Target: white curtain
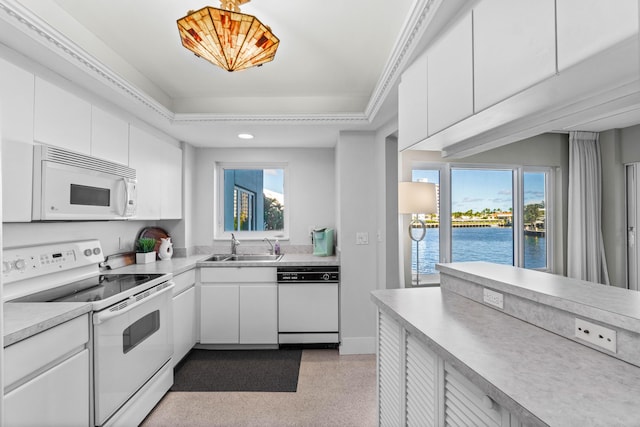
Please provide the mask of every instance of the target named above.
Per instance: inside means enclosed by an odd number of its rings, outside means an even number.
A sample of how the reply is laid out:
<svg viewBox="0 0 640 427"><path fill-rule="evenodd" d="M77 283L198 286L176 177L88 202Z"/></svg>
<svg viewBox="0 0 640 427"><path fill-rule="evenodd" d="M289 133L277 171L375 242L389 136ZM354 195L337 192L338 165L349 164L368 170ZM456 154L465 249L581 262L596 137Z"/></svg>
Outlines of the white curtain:
<svg viewBox="0 0 640 427"><path fill-rule="evenodd" d="M568 276L578 279L610 285L606 262L601 226L602 219L601 192L601 163L598 133L571 131L569 141L569 186L568 209L568 245L567 252Z"/></svg>

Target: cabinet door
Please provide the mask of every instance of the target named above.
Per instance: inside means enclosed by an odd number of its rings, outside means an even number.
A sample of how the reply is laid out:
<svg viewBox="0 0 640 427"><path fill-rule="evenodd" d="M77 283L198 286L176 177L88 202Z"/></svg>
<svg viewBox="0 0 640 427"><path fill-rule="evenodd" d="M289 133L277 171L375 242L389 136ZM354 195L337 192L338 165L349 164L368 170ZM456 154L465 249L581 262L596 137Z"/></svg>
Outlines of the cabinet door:
<svg viewBox="0 0 640 427"><path fill-rule="evenodd" d="M541 81L554 75L556 71L555 24L555 0L483 0L473 8L474 62L474 81L475 109L476 113Z"/></svg>
<svg viewBox="0 0 640 427"><path fill-rule="evenodd" d="M4 421L7 426L84 426L90 425L90 400L92 396L89 384L89 350L84 350L8 393L4 397Z"/></svg>
<svg viewBox="0 0 640 427"><path fill-rule="evenodd" d="M201 286L200 343L205 344L231 344L239 342L239 285L235 284L227 285L208 285L204 284Z"/></svg>
<svg viewBox="0 0 640 427"><path fill-rule="evenodd" d="M35 81L34 136L34 141L53 145L79 153L90 155L91 127L91 105L80 98L46 81L36 77Z"/></svg>
<svg viewBox="0 0 640 427"><path fill-rule="evenodd" d="M0 58L0 109L2 164L2 222L31 222L32 193L33 135L34 75Z"/></svg>
<svg viewBox="0 0 640 427"><path fill-rule="evenodd" d="M637 37L638 27L638 0L619 0L613 1L591 0L557 0L557 21L558 69L561 71L589 57L631 37Z"/></svg>
<svg viewBox="0 0 640 427"><path fill-rule="evenodd" d="M473 114L473 77L472 24L471 13L468 13L432 46L428 51L428 85L427 89L429 134L433 134Z"/></svg>
<svg viewBox="0 0 640 427"><path fill-rule="evenodd" d="M240 344L278 344L278 318L277 301L278 295L277 284L244 284L240 286Z"/></svg>
<svg viewBox="0 0 640 427"><path fill-rule="evenodd" d="M445 362L444 373L444 403L445 425L501 426L510 426L510 415L494 402L479 388L468 380L453 368Z"/></svg>
<svg viewBox="0 0 640 427"><path fill-rule="evenodd" d="M379 426L400 426L404 417L402 411L404 396L403 388L402 355L402 328L391 317L379 311L378 322L378 349L377 353L378 361L378 384Z"/></svg>
<svg viewBox="0 0 640 427"><path fill-rule="evenodd" d="M134 126L130 126L129 161L129 166L136 169L137 179L137 190L138 202L136 219L160 219L160 199L162 188L163 176L163 172L158 166L160 162L158 154L158 146L163 143L152 135Z"/></svg>
<svg viewBox="0 0 640 427"><path fill-rule="evenodd" d="M440 373L440 367L437 356L411 335L407 333L406 350L406 385L406 425L419 427L438 426L440 395L438 391Z"/></svg>
<svg viewBox="0 0 640 427"><path fill-rule="evenodd" d="M91 155L114 162L125 165L129 165L129 124L125 121L106 112L98 107L92 106L91 146Z"/></svg>
<svg viewBox="0 0 640 427"><path fill-rule="evenodd" d="M191 349L195 345L197 340L196 335L196 306L195 287L194 286L173 298L174 345L173 362L174 367Z"/></svg>
<svg viewBox="0 0 640 427"><path fill-rule="evenodd" d="M160 214L161 219L178 219L182 218L182 149L165 143L162 143L158 148L159 159L161 163L158 169L162 171L160 178L164 181L162 183Z"/></svg>
<svg viewBox="0 0 640 427"><path fill-rule="evenodd" d="M402 73L400 85L399 86L398 111L398 141L399 149L403 150L424 139L428 136L427 109L427 55L424 54Z"/></svg>

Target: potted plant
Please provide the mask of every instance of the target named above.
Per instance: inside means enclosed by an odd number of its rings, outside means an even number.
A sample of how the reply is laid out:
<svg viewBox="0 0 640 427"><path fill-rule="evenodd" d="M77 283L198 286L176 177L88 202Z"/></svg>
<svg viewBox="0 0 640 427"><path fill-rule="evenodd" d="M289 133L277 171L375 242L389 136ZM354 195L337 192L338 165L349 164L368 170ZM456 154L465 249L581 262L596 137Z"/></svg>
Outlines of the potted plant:
<svg viewBox="0 0 640 427"><path fill-rule="evenodd" d="M136 261L137 264L144 264L154 262L156 261L156 252L154 251L156 242L155 238L141 238L137 240Z"/></svg>

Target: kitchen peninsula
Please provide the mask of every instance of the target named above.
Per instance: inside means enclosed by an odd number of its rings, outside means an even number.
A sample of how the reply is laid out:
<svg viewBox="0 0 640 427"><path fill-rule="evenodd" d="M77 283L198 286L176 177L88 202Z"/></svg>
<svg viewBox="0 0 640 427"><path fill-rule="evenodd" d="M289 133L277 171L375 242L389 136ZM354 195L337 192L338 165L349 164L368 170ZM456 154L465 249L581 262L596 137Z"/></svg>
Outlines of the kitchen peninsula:
<svg viewBox="0 0 640 427"><path fill-rule="evenodd" d="M374 291L372 298L378 309L378 329L379 408L380 424L439 425L445 424L523 426L638 426L640 410L635 398L640 394L640 370L637 358L640 296L630 291L575 280L540 272L486 263L455 263L439 265L442 288L399 289ZM618 339L616 352L601 349L575 337L574 325L576 317L614 330ZM485 288L502 295L502 309L483 302Z"/></svg>

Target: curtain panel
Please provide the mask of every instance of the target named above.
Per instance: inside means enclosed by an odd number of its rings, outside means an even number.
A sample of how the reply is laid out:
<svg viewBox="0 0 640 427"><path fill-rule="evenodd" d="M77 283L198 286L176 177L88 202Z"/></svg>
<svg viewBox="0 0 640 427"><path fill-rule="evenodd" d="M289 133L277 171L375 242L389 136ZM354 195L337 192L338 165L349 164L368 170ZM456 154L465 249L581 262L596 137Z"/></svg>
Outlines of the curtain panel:
<svg viewBox="0 0 640 427"><path fill-rule="evenodd" d="M609 285L609 281L601 226L602 218L601 161L599 139L599 134L591 132L571 131L569 141L569 174L568 223L567 275L574 278Z"/></svg>

